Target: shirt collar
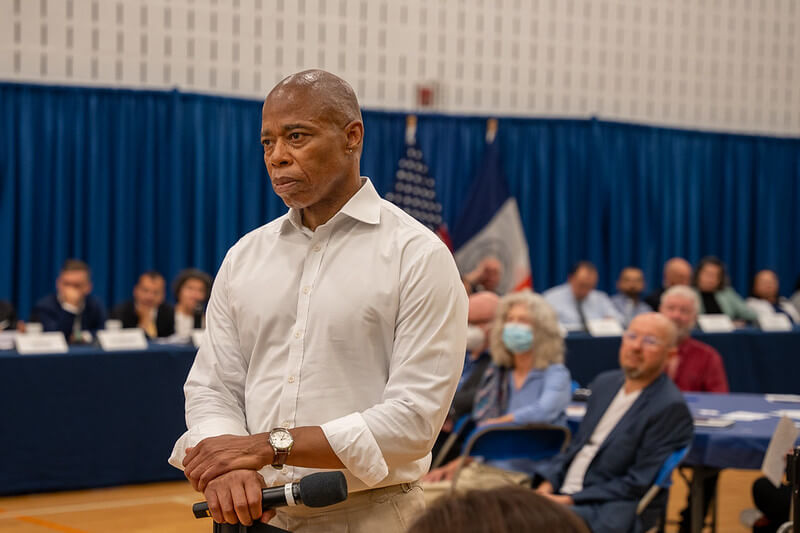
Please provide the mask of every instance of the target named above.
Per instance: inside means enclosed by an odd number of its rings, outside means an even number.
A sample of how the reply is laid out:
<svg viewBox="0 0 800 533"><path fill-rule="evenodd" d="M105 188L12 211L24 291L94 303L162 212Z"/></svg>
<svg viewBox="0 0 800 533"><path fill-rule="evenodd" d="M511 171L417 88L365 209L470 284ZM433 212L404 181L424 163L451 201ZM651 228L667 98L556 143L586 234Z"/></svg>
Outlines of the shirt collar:
<svg viewBox="0 0 800 533"><path fill-rule="evenodd" d="M362 186L331 219L329 223L343 216L347 216L361 222L374 225L380 222L381 199L368 177L361 177ZM291 226L302 232L310 231L302 223L301 210L290 208L289 212L285 215L283 220L275 230L279 233L284 233Z"/></svg>

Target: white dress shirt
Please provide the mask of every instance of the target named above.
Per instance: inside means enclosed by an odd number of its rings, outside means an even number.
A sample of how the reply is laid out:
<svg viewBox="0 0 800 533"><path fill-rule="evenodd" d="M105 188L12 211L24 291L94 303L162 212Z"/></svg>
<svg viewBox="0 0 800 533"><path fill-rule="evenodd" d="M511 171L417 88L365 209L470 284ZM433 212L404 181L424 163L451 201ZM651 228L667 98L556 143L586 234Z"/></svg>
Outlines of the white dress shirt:
<svg viewBox="0 0 800 533"><path fill-rule="evenodd" d="M461 371L466 342L467 297L451 253L437 236L394 205L380 198L369 180L362 177L363 186L331 220L312 231L302 225L300 212L295 210L246 235L230 249L219 270L208 305L206 331L185 386L187 431L177 442L169 462L180 469L186 449L204 438L224 434L248 435L269 431L275 427L321 426L334 452L345 466L350 492L414 481L428 471L431 449L450 405ZM268 466L260 471L270 487L302 478L314 470L288 466L280 472Z"/></svg>
<svg viewBox="0 0 800 533"><path fill-rule="evenodd" d="M625 393L625 388L623 384L596 426L590 438L573 459L568 469L559 492L563 494L573 494L579 492L583 489L583 483L586 472L602 444L640 395L641 389L629 394Z"/></svg>

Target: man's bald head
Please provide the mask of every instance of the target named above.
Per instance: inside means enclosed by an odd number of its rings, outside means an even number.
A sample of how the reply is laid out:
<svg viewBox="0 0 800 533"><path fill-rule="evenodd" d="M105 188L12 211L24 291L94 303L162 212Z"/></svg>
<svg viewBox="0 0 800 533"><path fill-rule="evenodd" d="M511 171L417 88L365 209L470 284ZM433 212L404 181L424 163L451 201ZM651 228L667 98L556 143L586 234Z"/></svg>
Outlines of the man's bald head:
<svg viewBox="0 0 800 533"><path fill-rule="evenodd" d="M691 280L692 272L692 267L684 258L676 257L666 261L664 268L664 286L668 288L677 285L689 285Z"/></svg>
<svg viewBox="0 0 800 533"><path fill-rule="evenodd" d="M320 116L341 127L345 126L354 121L363 121L360 109L356 95L350 84L341 78L329 72L318 69L312 69L293 74L280 81L270 92L265 100L265 107L272 99L311 102L319 106Z"/></svg>

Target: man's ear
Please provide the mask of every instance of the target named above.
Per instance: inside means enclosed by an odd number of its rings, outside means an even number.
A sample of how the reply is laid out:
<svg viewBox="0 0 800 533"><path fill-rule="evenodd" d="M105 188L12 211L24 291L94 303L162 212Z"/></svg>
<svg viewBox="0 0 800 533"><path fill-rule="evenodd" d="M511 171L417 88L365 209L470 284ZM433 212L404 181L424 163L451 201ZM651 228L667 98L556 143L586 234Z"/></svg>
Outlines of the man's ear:
<svg viewBox="0 0 800 533"><path fill-rule="evenodd" d="M347 139L346 146L346 150L359 153L363 144L364 130L363 122L359 120L354 120L345 126L344 131Z"/></svg>

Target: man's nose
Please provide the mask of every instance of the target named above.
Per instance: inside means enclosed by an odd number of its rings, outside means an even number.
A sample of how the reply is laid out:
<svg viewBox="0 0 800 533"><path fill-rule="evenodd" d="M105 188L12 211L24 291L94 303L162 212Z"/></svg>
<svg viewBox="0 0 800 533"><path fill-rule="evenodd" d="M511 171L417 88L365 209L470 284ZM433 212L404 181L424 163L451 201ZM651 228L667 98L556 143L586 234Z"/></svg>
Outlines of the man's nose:
<svg viewBox="0 0 800 533"><path fill-rule="evenodd" d="M286 166L291 162L286 144L280 139L275 142L274 147L270 155L269 160L269 165L276 167Z"/></svg>

